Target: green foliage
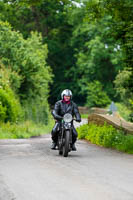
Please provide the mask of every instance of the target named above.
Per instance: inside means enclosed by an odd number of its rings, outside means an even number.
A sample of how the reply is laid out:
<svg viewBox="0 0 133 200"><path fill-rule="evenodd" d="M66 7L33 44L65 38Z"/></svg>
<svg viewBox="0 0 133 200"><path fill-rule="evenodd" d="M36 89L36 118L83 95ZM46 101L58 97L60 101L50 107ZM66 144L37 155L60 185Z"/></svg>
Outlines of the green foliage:
<svg viewBox="0 0 133 200"><path fill-rule="evenodd" d="M115 104L118 109L118 111L119 115L127 121L130 121L130 116L132 112L130 111L132 110L128 108L130 107L128 107L123 103L115 103Z"/></svg>
<svg viewBox="0 0 133 200"><path fill-rule="evenodd" d="M16 121L20 120L20 119L22 112L20 104L18 100L11 89L3 90L5 89L0 89L0 121L6 122L8 121L12 122L16 122Z"/></svg>
<svg viewBox="0 0 133 200"><path fill-rule="evenodd" d="M84 125L80 127L76 130L78 130L79 139L86 139L95 144L106 147L110 148L114 148L120 151L133 154L133 135L124 135L124 132L117 130L111 126L109 125L99 126L95 124L90 124L88 125Z"/></svg>
<svg viewBox="0 0 133 200"><path fill-rule="evenodd" d="M47 65L46 63L47 53L47 49L46 45L42 45L42 36L36 33L31 33L31 36L26 40L24 40L22 36L19 32L13 31L12 31L10 26L6 23L0 22L0 47L1 45L0 51L2 59L1 60L4 64L6 66L10 66L12 70L19 74L21 82L19 86L19 88L18 92L22 99L34 98L39 95L46 94L42 96L44 97L48 92L48 84L51 80L51 76L50 69Z"/></svg>
<svg viewBox="0 0 133 200"><path fill-rule="evenodd" d="M117 91L122 97L122 102L124 98L124 102L128 102L129 98L129 96L132 96L133 92L132 87L133 89L133 35L133 24L132 20L133 14L133 1L131 0L117 0L119 1L111 0L102 0L100 1L87 1L85 2L87 13L86 11L86 15L85 20L91 22L91 20L93 24L103 21L107 17L111 19L105 24L107 29L109 30L108 34L108 38L113 38L116 43L118 42L119 44L119 49L121 52L123 56L121 57L122 65L123 65L124 71L119 73L116 79L116 83Z"/></svg>
<svg viewBox="0 0 133 200"><path fill-rule="evenodd" d="M49 122L49 107L48 102L43 100L44 101L37 101L31 100L30 102L24 101L23 104L23 108L25 112L25 117L24 115L25 120L32 120L37 123L41 122L45 124L46 126Z"/></svg>
<svg viewBox="0 0 133 200"><path fill-rule="evenodd" d="M68 22L68 17L70 12L73 8L77 8L75 7L72 1L66 0L58 1L60 0L46 0L38 1L34 1L34 3L31 1L26 1L25 0L23 4L22 1L18 1L15 3L9 3L11 4L1 2L1 10L2 14L1 19L4 21L8 21L12 26L15 30L19 30L25 38L29 37L31 30L41 32L43 37L43 42L47 43L49 51L47 61L52 68L54 75L54 81L51 86L50 101L53 104L59 97L60 92L64 89L68 88L72 89L73 85L73 79L66 74L71 67L75 60L73 56L73 49L70 44L71 40L72 30L72 26ZM72 83L69 82L71 78ZM62 74L62 76L59 75Z"/></svg>
<svg viewBox="0 0 133 200"><path fill-rule="evenodd" d="M22 115L23 115L22 109L18 98L15 94L13 90L11 88L11 83L10 79L13 74L14 76L14 73L9 69L7 69L3 66L5 65L0 64L0 121L5 122L9 121L11 122L15 122L22 119Z"/></svg>
<svg viewBox="0 0 133 200"><path fill-rule="evenodd" d="M109 98L106 93L106 92L103 91L103 89L102 85L99 81L95 81L93 82L88 84L87 93L87 99L86 106L91 107L104 107L110 103L111 102Z"/></svg>
<svg viewBox="0 0 133 200"><path fill-rule="evenodd" d="M116 77L116 80L114 81L117 93L120 95L121 99L126 105L130 105L130 99L132 99L132 91L130 87L129 88L129 83L131 79L132 74L131 70L125 69L124 70L119 72Z"/></svg>
<svg viewBox="0 0 133 200"><path fill-rule="evenodd" d="M54 75L53 83L51 87L49 99L52 105L60 96L61 91L66 88L70 88L73 92L73 96L74 100L81 105L86 104L88 83L98 80L103 85L103 89L109 98L115 101L119 100L120 95L124 98L126 103L129 98L132 102L133 86L133 37L133 24L132 20L133 16L133 0L93 0L83 1L78 8L74 2L82 2L78 0L73 1L67 0L37 0L12 1L0 0L0 19L9 22L15 30L19 30L23 35L14 33L12 37L7 33L5 37L0 38L8 44L2 47L3 50L0 53L3 57L3 62L14 66L17 77L15 75L14 79L18 78L16 82L19 87L15 88L19 94L24 99L30 96L30 97L37 96L43 93L39 88L43 88L40 85L40 75L37 70L41 71L39 64L35 67L32 60L36 63L37 53L35 49L35 55L32 47L30 52L30 43L33 44L32 40L38 40L47 43L49 52L44 58L52 68ZM28 39L31 31L36 31L41 33L43 37L32 37L32 39L24 40L23 37ZM124 74L126 67L126 71L131 71L131 75L126 79L121 78ZM116 75L117 77L116 82L117 91L122 90L116 97L116 91L114 88ZM9 42L7 43L8 37L10 41L14 41L14 47L9 48ZM18 60L14 57L11 58L12 62L7 59L13 55L18 55ZM118 72L124 70L122 73L117 76ZM47 52L47 48L45 48L43 52ZM21 38L21 42L16 38ZM36 84L32 81L36 79ZM15 46L18 50L18 53L15 49ZM34 73L32 66L35 68ZM47 78L47 82L51 82Z"/></svg>
<svg viewBox="0 0 133 200"><path fill-rule="evenodd" d="M76 61L68 73L69 77L73 75L74 83L76 90L74 94L80 93L82 96L82 100L86 101L87 94L88 82L93 82L91 81L97 80L103 85L103 89L112 100L116 98L115 94L116 92L114 88L114 84L113 82L119 70L123 68L122 63L122 53L119 47L119 41L116 41L113 37L109 37L110 30L108 28L108 24L112 20L108 17L103 19L99 22L91 23L84 21L82 17L79 20L79 24L75 28L73 32L73 36L71 41L72 45L75 49L75 59ZM82 9L83 16L84 16L85 10Z"/></svg>
<svg viewBox="0 0 133 200"><path fill-rule="evenodd" d="M6 80L6 73L8 69L8 74L10 86L19 97L21 104L30 104L31 101L34 102L34 109L37 110L39 105L39 111L43 113L43 117L47 122L49 110L47 100L48 98L49 86L48 86L51 81L52 74L49 66L47 66L46 60L48 51L47 46L42 44L42 38L41 34L35 33L32 32L29 38L25 39L23 37L18 31L13 31L11 27L8 23L0 22L0 47L1 61L4 65L3 69L3 76Z"/></svg>
<svg viewBox="0 0 133 200"><path fill-rule="evenodd" d="M21 78L18 73L12 70L10 66L6 67L3 65L1 61L0 62L0 87L6 90L6 89L10 88L13 89L14 92L17 93L18 89L20 86Z"/></svg>
<svg viewBox="0 0 133 200"><path fill-rule="evenodd" d="M51 130L53 126L54 123L52 119L51 118L48 125L40 124L41 123L37 124L32 122L34 121L26 121L22 123L23 122L16 124L17 123L12 124L9 122L5 124L6 123L0 123L0 139L14 139L25 138L29 138L33 136L39 136L43 134L48 134Z"/></svg>
<svg viewBox="0 0 133 200"><path fill-rule="evenodd" d="M81 118L83 119L87 119L88 118L88 114L81 114Z"/></svg>

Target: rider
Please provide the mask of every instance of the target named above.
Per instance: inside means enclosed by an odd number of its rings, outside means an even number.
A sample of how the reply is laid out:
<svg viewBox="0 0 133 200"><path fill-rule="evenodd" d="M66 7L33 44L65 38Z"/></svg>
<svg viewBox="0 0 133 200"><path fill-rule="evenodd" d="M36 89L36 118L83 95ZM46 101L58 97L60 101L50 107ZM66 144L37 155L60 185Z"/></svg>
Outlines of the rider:
<svg viewBox="0 0 133 200"><path fill-rule="evenodd" d="M72 100L72 94L71 90L67 89L65 89L61 94L61 98L62 100L56 102L53 110L52 113L53 116L56 121L54 128L53 128L51 133L53 142L52 141L51 149L56 149L58 137L58 133L60 129L60 123L63 118L64 114L69 113L74 117L75 115L77 123L78 122L81 122L81 117L77 106ZM72 150L75 151L76 151L75 143L77 139L77 135L78 135L76 130L73 125L72 128Z"/></svg>

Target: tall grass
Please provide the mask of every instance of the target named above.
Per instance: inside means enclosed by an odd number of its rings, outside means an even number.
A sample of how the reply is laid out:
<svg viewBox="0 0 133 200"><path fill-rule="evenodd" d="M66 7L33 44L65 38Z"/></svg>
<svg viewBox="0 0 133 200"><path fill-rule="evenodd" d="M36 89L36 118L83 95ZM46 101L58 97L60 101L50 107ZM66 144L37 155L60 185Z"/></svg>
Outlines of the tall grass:
<svg viewBox="0 0 133 200"><path fill-rule="evenodd" d="M0 139L10 139L25 138L29 138L33 136L39 136L43 134L50 133L54 123L54 120L50 119L48 124L46 125L45 125L41 123L35 123L32 121L27 121L16 124L15 123L13 124L9 122L5 124L6 123L0 123Z"/></svg>

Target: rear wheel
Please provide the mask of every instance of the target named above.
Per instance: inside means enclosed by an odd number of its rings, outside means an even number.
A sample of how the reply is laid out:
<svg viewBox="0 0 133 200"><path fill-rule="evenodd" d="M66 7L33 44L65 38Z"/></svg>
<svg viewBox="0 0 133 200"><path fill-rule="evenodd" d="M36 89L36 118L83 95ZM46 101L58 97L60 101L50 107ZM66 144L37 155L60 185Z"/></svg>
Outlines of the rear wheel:
<svg viewBox="0 0 133 200"><path fill-rule="evenodd" d="M69 148L70 135L70 131L68 130L65 131L65 136L63 146L63 156L66 157L68 156Z"/></svg>

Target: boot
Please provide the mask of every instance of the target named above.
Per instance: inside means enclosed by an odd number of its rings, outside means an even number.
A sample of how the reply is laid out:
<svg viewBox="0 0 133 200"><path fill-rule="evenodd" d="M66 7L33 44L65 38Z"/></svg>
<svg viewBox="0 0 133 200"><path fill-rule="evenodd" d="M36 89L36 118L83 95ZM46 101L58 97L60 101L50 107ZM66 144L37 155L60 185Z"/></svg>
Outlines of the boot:
<svg viewBox="0 0 133 200"><path fill-rule="evenodd" d="M77 150L75 144L76 143L72 144L72 151L76 151Z"/></svg>
<svg viewBox="0 0 133 200"><path fill-rule="evenodd" d="M56 149L56 145L57 145L53 140L51 147L52 150L55 150Z"/></svg>

